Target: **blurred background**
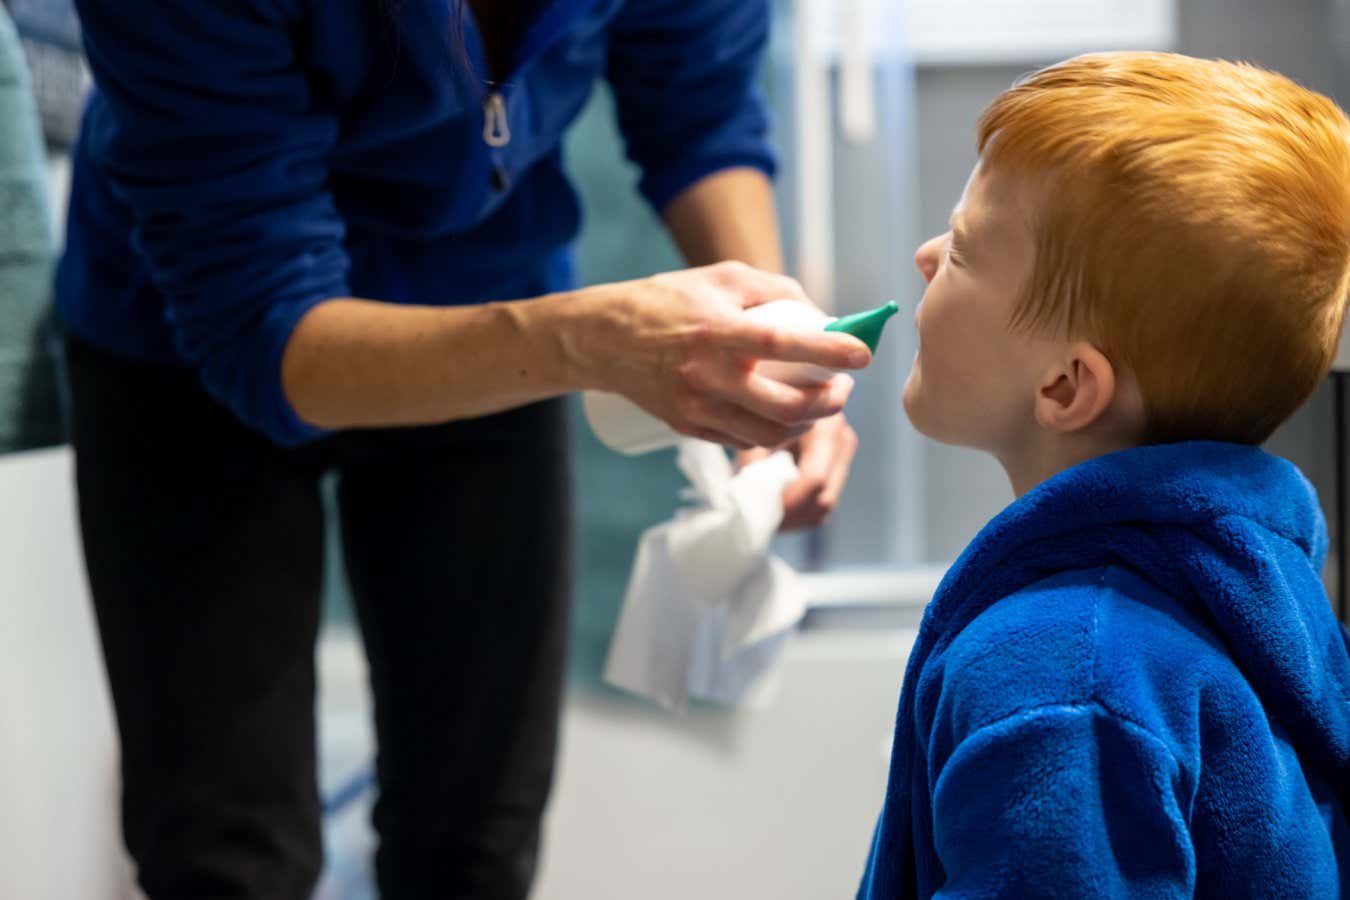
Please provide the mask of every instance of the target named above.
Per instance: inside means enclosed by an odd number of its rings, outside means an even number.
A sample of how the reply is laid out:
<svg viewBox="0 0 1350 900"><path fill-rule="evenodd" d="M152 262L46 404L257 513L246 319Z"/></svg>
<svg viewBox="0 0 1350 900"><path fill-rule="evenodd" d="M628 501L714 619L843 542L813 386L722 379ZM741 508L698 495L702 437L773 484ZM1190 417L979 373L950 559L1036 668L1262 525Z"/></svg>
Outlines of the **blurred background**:
<svg viewBox="0 0 1350 900"><path fill-rule="evenodd" d="M776 0L774 38L762 73L782 162L778 200L790 270L837 315L897 300L902 307L848 408L862 446L836 518L816 533L780 539L777 550L807 576L812 608L782 664L780 691L763 709L698 708L677 717L605 687L600 674L640 533L673 513L683 482L670 451L629 459L602 448L574 411L580 551L564 743L536 896L546 900L764 897L786 900L850 896L858 878L885 783L891 722L912 630L945 565L1012 496L1002 472L990 458L928 442L908 428L898 396L915 347L909 318L923 286L910 261L920 239L942 231L974 161L974 123L983 107L1018 76L1042 64L1096 48L1156 48L1259 62L1346 102L1344 4L1329 0ZM0 897L123 898L130 883L117 835L114 732L79 560L69 453L58 446L0 458ZM329 866L319 897L369 897L370 734L359 640L354 633L334 538L330 542L320 713ZM578 253L586 283L629 279L681 265L658 221L633 190L637 175L622 155L607 91L598 89L565 148L587 213ZM86 84L73 13L61 0L11 0L43 120L58 237L66 189L67 151ZM1337 391L1329 384L1269 444L1293 461L1317 484L1334 527L1337 490ZM1328 566L1328 589L1338 593L1335 558Z"/></svg>

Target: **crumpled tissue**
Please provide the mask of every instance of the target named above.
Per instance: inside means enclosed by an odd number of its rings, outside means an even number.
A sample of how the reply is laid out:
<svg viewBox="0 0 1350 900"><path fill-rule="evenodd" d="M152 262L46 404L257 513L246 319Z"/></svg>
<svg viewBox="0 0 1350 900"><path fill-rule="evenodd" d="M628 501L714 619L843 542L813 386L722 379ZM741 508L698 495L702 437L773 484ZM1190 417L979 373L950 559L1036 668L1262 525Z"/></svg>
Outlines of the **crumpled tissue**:
<svg viewBox="0 0 1350 900"><path fill-rule="evenodd" d="M797 573L768 549L783 516L782 491L798 474L790 453L780 452L736 472L722 447L701 440L681 439L677 449L677 464L691 483L683 496L695 503L678 511L672 520L648 529L641 537L621 614L611 643L604 676L608 683L649 699L670 710L685 711L690 697L726 704L762 706L771 701L777 686L775 665L807 606Z"/></svg>

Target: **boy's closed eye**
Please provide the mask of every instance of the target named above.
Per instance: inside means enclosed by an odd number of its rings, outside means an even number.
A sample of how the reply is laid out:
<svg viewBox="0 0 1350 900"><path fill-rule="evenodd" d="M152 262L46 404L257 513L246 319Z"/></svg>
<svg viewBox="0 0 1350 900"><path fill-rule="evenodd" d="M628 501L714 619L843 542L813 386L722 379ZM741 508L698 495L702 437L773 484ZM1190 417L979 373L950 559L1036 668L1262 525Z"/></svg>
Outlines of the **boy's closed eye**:
<svg viewBox="0 0 1350 900"><path fill-rule="evenodd" d="M954 237L948 240L947 249L947 256L949 261L959 266L963 264L963 253L957 241Z"/></svg>
<svg viewBox="0 0 1350 900"><path fill-rule="evenodd" d="M947 243L948 257L958 264L963 264L967 257L968 238L961 213L957 212L952 215L949 225L949 229Z"/></svg>

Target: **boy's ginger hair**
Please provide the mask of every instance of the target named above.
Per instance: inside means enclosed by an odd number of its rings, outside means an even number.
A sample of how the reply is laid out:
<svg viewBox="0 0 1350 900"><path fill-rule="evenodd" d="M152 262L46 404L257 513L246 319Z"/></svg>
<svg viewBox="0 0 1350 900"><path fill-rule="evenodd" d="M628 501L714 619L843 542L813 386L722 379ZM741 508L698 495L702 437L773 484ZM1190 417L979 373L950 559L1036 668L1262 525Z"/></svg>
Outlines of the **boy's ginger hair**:
<svg viewBox="0 0 1350 900"><path fill-rule="evenodd" d="M1350 271L1350 121L1332 101L1281 76L1249 65L1157 53L1112 53L1078 57L1035 73L999 96L979 120L981 165L1031 178L1042 189L1028 211L1037 247L1033 271L1012 321L1017 327L1054 329L1089 340L1136 376L1146 407L1148 444L1201 438L1260 444L1311 395L1332 364L1342 324Z"/></svg>

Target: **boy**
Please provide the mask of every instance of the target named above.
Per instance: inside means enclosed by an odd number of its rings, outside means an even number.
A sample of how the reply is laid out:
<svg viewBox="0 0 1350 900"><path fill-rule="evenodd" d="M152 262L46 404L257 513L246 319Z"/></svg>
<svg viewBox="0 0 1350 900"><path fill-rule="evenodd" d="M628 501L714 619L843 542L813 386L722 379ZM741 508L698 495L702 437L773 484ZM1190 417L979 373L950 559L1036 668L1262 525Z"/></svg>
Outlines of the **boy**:
<svg viewBox="0 0 1350 900"><path fill-rule="evenodd" d="M914 427L937 440L987 450L1003 464L1018 499L983 530L954 565L928 608L904 678L888 788L859 897L1350 897L1350 653L1318 578L1328 544L1315 493L1295 468L1256 447L1313 392L1334 358L1350 277L1350 122L1329 100L1252 66L1131 52L1077 58L1038 73L996 99L979 124L980 159L946 233L919 248L916 262L929 284L916 318L921 345L903 394Z"/></svg>

